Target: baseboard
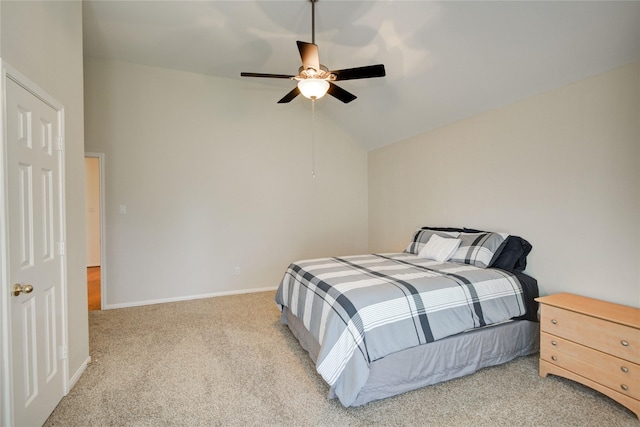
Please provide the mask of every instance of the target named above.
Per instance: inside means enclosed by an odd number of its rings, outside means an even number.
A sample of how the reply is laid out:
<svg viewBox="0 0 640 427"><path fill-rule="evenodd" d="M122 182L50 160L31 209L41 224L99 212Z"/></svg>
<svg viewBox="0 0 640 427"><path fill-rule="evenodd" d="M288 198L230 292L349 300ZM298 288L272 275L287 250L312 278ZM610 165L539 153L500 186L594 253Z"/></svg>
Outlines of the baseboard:
<svg viewBox="0 0 640 427"><path fill-rule="evenodd" d="M91 361L91 357L89 355L87 358L81 365L74 375L70 378L69 379L67 383L67 389L65 390L65 394L66 396L69 392L74 386L80 378L86 369L88 365Z"/></svg>
<svg viewBox="0 0 640 427"><path fill-rule="evenodd" d="M132 307L149 305L183 301L216 297L223 296L236 295L261 292L273 291L277 289L277 287L269 287L265 288L257 288L242 290L218 292L214 293L187 296L170 298L150 300L139 301L127 303L113 304L107 304L103 305L103 310Z"/></svg>

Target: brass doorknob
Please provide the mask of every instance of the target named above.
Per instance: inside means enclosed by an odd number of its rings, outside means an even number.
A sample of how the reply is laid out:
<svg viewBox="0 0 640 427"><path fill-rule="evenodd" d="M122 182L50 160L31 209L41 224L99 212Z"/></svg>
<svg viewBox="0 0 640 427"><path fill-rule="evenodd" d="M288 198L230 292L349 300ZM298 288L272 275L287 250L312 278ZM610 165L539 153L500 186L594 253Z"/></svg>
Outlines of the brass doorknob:
<svg viewBox="0 0 640 427"><path fill-rule="evenodd" d="M13 289L12 287L12 292L14 296L18 296L21 292L27 294L32 292L33 290L33 286L28 284L26 285L14 284Z"/></svg>

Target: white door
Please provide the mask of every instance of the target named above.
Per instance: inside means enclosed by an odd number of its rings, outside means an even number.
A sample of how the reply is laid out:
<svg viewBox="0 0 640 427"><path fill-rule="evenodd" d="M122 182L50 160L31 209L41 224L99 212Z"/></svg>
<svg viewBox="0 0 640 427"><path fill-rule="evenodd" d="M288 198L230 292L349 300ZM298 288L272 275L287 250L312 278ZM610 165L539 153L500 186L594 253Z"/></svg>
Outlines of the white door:
<svg viewBox="0 0 640 427"><path fill-rule="evenodd" d="M7 77L6 82L7 182L8 186L9 269L10 287L13 291L10 297L11 324L12 408L14 426L42 425L64 395L62 336L62 289L63 278L61 222L61 158L63 154L58 145L60 134L59 112Z"/></svg>

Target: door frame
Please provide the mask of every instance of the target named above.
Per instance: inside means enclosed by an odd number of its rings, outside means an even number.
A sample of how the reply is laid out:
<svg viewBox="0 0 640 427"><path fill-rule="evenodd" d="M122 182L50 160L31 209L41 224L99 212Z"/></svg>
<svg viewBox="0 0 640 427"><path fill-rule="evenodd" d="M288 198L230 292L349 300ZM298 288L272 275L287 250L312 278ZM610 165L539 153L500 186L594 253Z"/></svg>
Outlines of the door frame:
<svg viewBox="0 0 640 427"><path fill-rule="evenodd" d="M65 158L65 119L64 106L57 101L39 86L0 58L0 137L2 144L0 151L0 186L3 195L0 199L0 341L0 353L2 361L0 368L1 377L0 384L0 426L8 426L13 425L13 396L12 341L10 291L9 255L8 238L9 232L8 205L7 148L6 113L6 80L10 79L51 107L57 112L62 152L59 157L60 175L59 191L60 195L60 220L59 224L62 242L58 245L61 268L61 303L62 333L60 339L60 346L64 349L68 349L67 269L67 260L65 248L66 236L66 197L65 193L66 183ZM69 394L69 367L68 358L64 357L62 365L63 395Z"/></svg>
<svg viewBox="0 0 640 427"><path fill-rule="evenodd" d="M107 296L107 270L106 247L106 226L105 203L106 198L105 193L105 157L104 153L92 152L84 152L84 158L97 158L99 165L99 197L100 207L99 211L100 225L100 270L101 306L101 310L104 310Z"/></svg>

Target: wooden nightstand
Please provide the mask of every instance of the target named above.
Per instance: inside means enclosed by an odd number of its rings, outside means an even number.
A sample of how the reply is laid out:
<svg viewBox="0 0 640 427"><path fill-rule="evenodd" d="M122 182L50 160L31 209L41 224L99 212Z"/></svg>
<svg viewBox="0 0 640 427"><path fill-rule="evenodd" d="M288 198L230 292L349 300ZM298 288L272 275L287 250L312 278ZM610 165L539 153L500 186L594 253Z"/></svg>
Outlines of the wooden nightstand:
<svg viewBox="0 0 640 427"><path fill-rule="evenodd" d="M640 309L566 293L561 293L535 299L541 304L540 376L545 377L549 374L561 376L583 384L608 396L631 410L640 418Z"/></svg>

